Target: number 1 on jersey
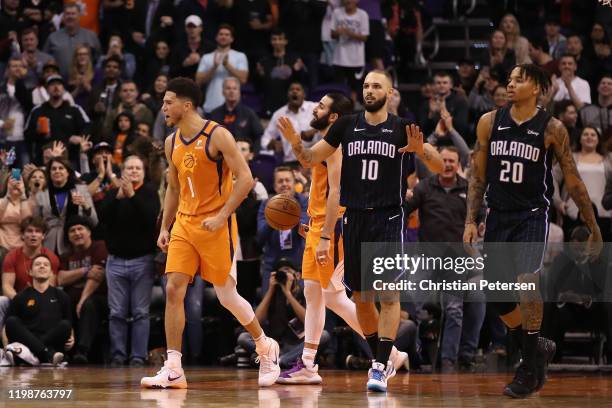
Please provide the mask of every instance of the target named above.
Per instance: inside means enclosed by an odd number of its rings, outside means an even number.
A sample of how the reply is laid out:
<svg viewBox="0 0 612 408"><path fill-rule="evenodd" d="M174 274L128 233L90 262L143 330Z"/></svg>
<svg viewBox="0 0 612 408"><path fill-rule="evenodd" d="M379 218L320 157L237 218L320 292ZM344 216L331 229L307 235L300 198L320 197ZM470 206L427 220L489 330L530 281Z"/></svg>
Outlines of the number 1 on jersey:
<svg viewBox="0 0 612 408"><path fill-rule="evenodd" d="M364 180L368 179L369 180L377 180L378 172L378 160L368 160L362 159L362 175L361 179Z"/></svg>
<svg viewBox="0 0 612 408"><path fill-rule="evenodd" d="M193 184L190 176L187 176L187 180L189 188L191 193L191 197L194 198L195 198L195 193Z"/></svg>

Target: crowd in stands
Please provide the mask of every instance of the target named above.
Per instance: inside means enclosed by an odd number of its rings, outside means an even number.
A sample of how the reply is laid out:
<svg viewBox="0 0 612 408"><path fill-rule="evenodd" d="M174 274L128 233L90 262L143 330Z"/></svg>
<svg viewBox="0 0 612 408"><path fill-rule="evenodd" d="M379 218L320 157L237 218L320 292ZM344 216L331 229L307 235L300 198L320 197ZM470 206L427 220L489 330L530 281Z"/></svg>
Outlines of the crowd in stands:
<svg viewBox="0 0 612 408"><path fill-rule="evenodd" d="M181 75L193 79L206 96L199 110L204 117L217 121L232 132L258 183L236 212L240 238L238 290L253 304L258 319L281 344L283 365L301 354L305 302L299 273L305 241L298 228L276 231L266 223L263 210L269 197L282 193L293 195L302 207L301 222L306 224L310 173L298 164L289 144L281 137L275 121L281 116L288 117L308 147L322 138L310 125L313 108L327 91L344 91L360 110L361 82L370 69L389 69L399 84L411 77L423 34L435 16L449 17L450 2L434 0L108 0L55 1L0 0L0 247L1 271L0 322L4 344L23 343L33 354L23 359L31 364L88 363L141 366L155 356L150 351L164 346L162 294L165 256L156 246L165 185L164 139L171 133L160 110L168 80ZM605 242L612 241L612 70L611 15L594 0L538 1L517 0L510 2L489 1L492 28L487 47L471 50L453 72L439 71L421 83L419 96L407 98L398 87L389 101L389 111L419 124L429 142L440 147L445 163L445 173L431 176L422 165L411 178L406 200L413 240L458 242L462 239L467 181L476 123L483 112L507 106L506 80L514 64L535 63L551 75L553 85L539 103L563 122L569 133L577 166L594 205ZM478 349L504 356L509 351L502 323L477 292L403 305L397 347L409 353L413 369L438 359L432 348L442 336L439 360L442 371L475 370ZM185 362L252 365L253 341L220 307L209 284L196 277L186 296ZM360 367L369 356L366 344L329 311L318 357L323 365ZM612 339L612 309L569 300L548 311L558 317L547 332L561 343L577 318ZM580 217L557 168L550 238L561 242L582 239ZM607 363L612 362L612 341L607 342Z"/></svg>

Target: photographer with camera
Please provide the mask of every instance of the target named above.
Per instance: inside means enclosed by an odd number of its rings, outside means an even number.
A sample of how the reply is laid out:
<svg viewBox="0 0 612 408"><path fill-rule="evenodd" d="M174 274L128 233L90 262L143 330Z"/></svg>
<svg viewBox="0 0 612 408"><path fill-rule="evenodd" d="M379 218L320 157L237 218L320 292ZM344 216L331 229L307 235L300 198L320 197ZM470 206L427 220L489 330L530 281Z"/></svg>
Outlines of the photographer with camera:
<svg viewBox="0 0 612 408"><path fill-rule="evenodd" d="M292 261L287 258L280 258L276 263L270 275L268 289L255 311L256 317L266 332L278 340L281 350L280 367L287 367L301 355L303 347L305 310L305 300L302 288L299 284L300 274ZM244 332L238 336L238 346L246 350L249 355L255 352L255 343L250 333ZM324 331L321 337L320 350L324 350L330 338L330 334Z"/></svg>

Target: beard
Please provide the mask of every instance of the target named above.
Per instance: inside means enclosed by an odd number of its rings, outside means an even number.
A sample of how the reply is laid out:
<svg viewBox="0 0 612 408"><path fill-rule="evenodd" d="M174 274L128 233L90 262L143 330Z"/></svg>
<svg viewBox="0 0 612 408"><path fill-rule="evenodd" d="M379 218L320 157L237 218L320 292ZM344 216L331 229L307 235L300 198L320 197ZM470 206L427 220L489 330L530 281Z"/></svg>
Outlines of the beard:
<svg viewBox="0 0 612 408"><path fill-rule="evenodd" d="M373 101L375 102L368 103L364 100L364 106L365 110L371 113L376 112L382 109L385 104L387 100L387 96L385 95L384 97L379 100Z"/></svg>
<svg viewBox="0 0 612 408"><path fill-rule="evenodd" d="M329 124L329 113L324 116L314 119L310 122L310 126L314 129L319 130L319 131L325 129Z"/></svg>

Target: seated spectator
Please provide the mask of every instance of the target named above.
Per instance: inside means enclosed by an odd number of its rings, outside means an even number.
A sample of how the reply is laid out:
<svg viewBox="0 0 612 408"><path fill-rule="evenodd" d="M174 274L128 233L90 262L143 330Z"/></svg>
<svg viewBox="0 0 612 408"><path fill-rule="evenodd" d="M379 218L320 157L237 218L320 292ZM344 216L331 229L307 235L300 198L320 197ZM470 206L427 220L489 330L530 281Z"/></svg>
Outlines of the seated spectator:
<svg viewBox="0 0 612 408"><path fill-rule="evenodd" d="M80 6L76 3L65 3L62 16L63 28L52 33L47 39L43 49L47 53L53 57L60 69L60 73L64 78L68 77L71 63L77 46L82 45L88 46L92 50L94 59L100 54L101 48L97 35L93 32L87 29L80 27Z"/></svg>
<svg viewBox="0 0 612 408"><path fill-rule="evenodd" d="M142 102L146 105L153 114L157 114L161 109L163 102L163 98L166 91L167 86L168 82L168 76L164 74L158 74L149 90L141 95ZM146 125L151 126L151 124L144 122L139 122Z"/></svg>
<svg viewBox="0 0 612 408"><path fill-rule="evenodd" d="M581 129L577 127L578 114L576 107L571 100L563 100L556 103L555 108L554 114L563 124L567 130L570 138L570 145L575 146L581 134Z"/></svg>
<svg viewBox="0 0 612 408"><path fill-rule="evenodd" d="M357 96L360 92L363 73L361 72L364 68L365 64L365 43L370 34L369 19L368 14L363 10L357 7L358 0L345 0L342 7L338 7L333 11L331 25L331 36L338 41L334 49L333 62L336 77L336 81L348 84L352 91L352 98L353 102L357 101Z"/></svg>
<svg viewBox="0 0 612 408"><path fill-rule="evenodd" d="M156 188L145 180L145 171L143 161L134 155L125 159L120 187L109 192L101 205L100 216L107 229L107 243L109 255L106 268L110 314L111 366L122 366L128 358L131 366L142 367L148 355L149 324L149 308L155 273L153 258L156 250L156 221L160 211L160 203ZM128 317L133 319L131 325L131 349L128 354Z"/></svg>
<svg viewBox="0 0 612 408"><path fill-rule="evenodd" d="M300 133L305 146L309 147L315 144L321 138L317 131L310 126L312 118L312 112L316 103L309 101L305 101L305 91L302 84L298 82L293 82L288 89L287 96L288 103L284 106L275 111L261 139L261 147L263 151L267 150L275 154L281 155L283 161L287 162L296 160L290 144L286 139L282 138L277 127L277 121L282 116L288 117L296 131Z"/></svg>
<svg viewBox="0 0 612 408"><path fill-rule="evenodd" d="M493 98L493 91L503 80L501 72L497 69L487 69L487 67L483 67L480 72L473 88L468 97L468 107L473 118L480 118L481 115L493 109L495 105Z"/></svg>
<svg viewBox="0 0 612 408"><path fill-rule="evenodd" d="M461 135L467 135L468 131L468 106L466 98L457 94L453 89L453 80L450 74L446 72L441 72L434 75L434 93L429 101L420 105L420 109L418 117L422 130L425 134L431 133L435 128L440 118L440 112L443 105L454 118L454 126Z"/></svg>
<svg viewBox="0 0 612 408"><path fill-rule="evenodd" d="M102 70L106 60L112 56L116 56L123 62L122 67L122 72L121 77L124 79L133 79L135 74L137 65L135 56L132 53L124 51L124 47L123 40L120 34L112 34L109 39L107 53L99 58L95 67L97 72L98 71Z"/></svg>
<svg viewBox="0 0 612 408"><path fill-rule="evenodd" d="M64 159L56 157L50 160L47 166L47 178L49 182L47 191L40 191L30 199L34 215L42 217L46 224L48 229L45 240L45 246L62 256L67 249L64 240L64 224L67 219L78 214L88 218L93 227L98 223L98 217L86 184L76 184L77 180L75 173L70 164Z"/></svg>
<svg viewBox="0 0 612 408"><path fill-rule="evenodd" d="M195 77L198 65L203 55L213 51L216 46L203 36L203 23L201 17L195 14L191 14L185 20L185 36L173 46L171 73L173 77L181 76L190 78L195 80Z"/></svg>
<svg viewBox="0 0 612 408"><path fill-rule="evenodd" d="M577 62L577 68L576 75L587 80L590 84L596 82L595 74L593 64L589 57L585 55L583 43L581 36L576 34L572 34L567 37L567 53L574 56Z"/></svg>
<svg viewBox="0 0 612 408"><path fill-rule="evenodd" d="M258 61L256 67L256 80L263 95L263 107L265 116L269 117L285 103L287 89L292 81L301 81L305 70L303 62L296 54L290 53L286 50L288 42L285 33L278 29L271 33L270 39L270 43L272 47L272 54L265 56Z"/></svg>
<svg viewBox="0 0 612 408"><path fill-rule="evenodd" d="M39 78L36 87L31 91L32 105L37 106L49 101L50 97L46 85L47 79L52 76L59 76L60 74L59 68L53 60L49 60L42 68L42 74ZM71 105L75 104L73 97L66 89L64 92L62 99Z"/></svg>
<svg viewBox="0 0 612 408"><path fill-rule="evenodd" d="M247 106L241 103L240 81L236 78L232 77L228 77L223 82L223 94L225 101L222 105L212 111L209 116L209 118L225 126L232 134L236 138L247 138L253 143L259 143L260 138L263 133L263 129L259 118L255 112Z"/></svg>
<svg viewBox="0 0 612 408"><path fill-rule="evenodd" d="M552 58L556 60L561 58L565 54L567 50L567 41L565 37L561 34L560 29L561 29L559 19L554 16L549 16L546 20L544 27L545 35L548 46L549 52Z"/></svg>
<svg viewBox="0 0 612 408"><path fill-rule="evenodd" d="M14 297L8 309L6 323L6 333L9 343L21 343L30 350L41 364L50 363L58 365L64 360L63 352L71 349L74 344L74 338L72 334L72 317L70 299L63 291L52 286L52 281L54 276L51 259L46 254L39 254L34 256L28 272L32 280L32 286L26 288Z"/></svg>
<svg viewBox="0 0 612 408"><path fill-rule="evenodd" d="M265 218L264 211L268 200L264 200L259 207L259 211L257 217L257 240L263 248L262 263L261 267L262 275L262 294L267 292L271 273L276 262L282 257L288 258L296 264L301 264L305 242L303 237L299 233L299 224L290 230L282 231L278 231L269 226ZM274 189L277 194L290 194L297 200L301 207L302 211L300 219L300 223L307 224L307 199L302 195L295 192L295 186L296 182L294 172L288 167L283 166L275 168L274 177Z"/></svg>
<svg viewBox="0 0 612 408"><path fill-rule="evenodd" d="M584 183L590 198L596 209L596 219L601 231L604 242L612 241L612 227L611 223L612 211L606 210L602 202L605 196L605 190L607 183L607 177L612 176L612 156L604 152L601 136L595 128L585 127L582 131L581 135L576 144L573 155L577 170ZM555 197L555 205L565 217L563 225L566 236L570 236L571 230L581 222L578 218L579 210L569 194L563 183L563 175L557 163L553 169L556 190Z"/></svg>
<svg viewBox="0 0 612 408"><path fill-rule="evenodd" d="M389 99L388 108L389 113L391 113L397 116L407 119L412 122L416 121L416 117L402 102L402 98L400 92L394 87L392 97Z"/></svg>
<svg viewBox="0 0 612 408"><path fill-rule="evenodd" d="M590 36L590 41L587 50L587 54L593 60L595 73L593 77L599 78L604 75L609 74L612 70L612 54L611 50L612 46L610 42L610 36L605 25L599 22L593 24Z"/></svg>
<svg viewBox="0 0 612 408"><path fill-rule="evenodd" d="M491 68L495 68L499 70L503 78L506 78L509 74L512 68L516 63L516 57L514 51L508 47L508 43L505 35L502 30L494 30L490 36L488 49L485 49L479 59L481 67L487 66Z"/></svg>
<svg viewBox="0 0 612 408"><path fill-rule="evenodd" d="M548 43L543 39L539 37L536 37L529 40L529 55L534 64L545 70L552 78L553 75L560 76L559 67L559 60L553 59L548 50Z"/></svg>
<svg viewBox="0 0 612 408"><path fill-rule="evenodd" d="M124 81L120 86L119 94L120 102L118 106L107 114L104 123L104 128L102 136L103 140L109 140L113 134L113 128L119 114L121 113L128 112L132 114L136 122L144 122L152 125L154 121L154 118L152 113L146 105L138 101L139 91L135 81Z"/></svg>
<svg viewBox="0 0 612 408"><path fill-rule="evenodd" d="M591 100L590 87L588 82L581 78L576 76L577 64L574 56L567 54L562 56L559 63L560 77L556 79L556 88L558 89L554 97L554 101L560 101L566 99L572 100L577 109L581 109L586 104L590 104Z"/></svg>
<svg viewBox="0 0 612 408"><path fill-rule="evenodd" d="M279 364L284 367L288 366L300 357L303 349L304 323L306 309L304 308L305 301L303 290L298 283L300 278L300 274L294 265L293 260L286 258L280 258L274 265L274 270L270 273L265 293L262 300L255 310L256 317L264 329L268 333L279 342L281 355ZM251 354L255 351L255 342L249 333L244 332L238 336L237 344ZM325 354L325 349L331 339L330 334L324 330L319 343L319 354Z"/></svg>
<svg viewBox="0 0 612 408"><path fill-rule="evenodd" d="M39 82L39 78L43 75L43 67L49 62L53 62L53 56L43 52L38 49L39 43L39 38L37 30L31 26L21 31L21 51L23 59L26 65L27 73L24 81L25 83L26 89L31 90L38 86Z"/></svg>
<svg viewBox="0 0 612 408"><path fill-rule="evenodd" d="M493 92L493 99L495 107L495 109L499 109L506 106L508 102L507 87L501 84L496 86Z"/></svg>
<svg viewBox="0 0 612 408"><path fill-rule="evenodd" d="M94 76L93 62L90 49L86 46L78 46L75 50L68 76L68 87L75 102L84 107L91 96L92 87L92 83Z"/></svg>
<svg viewBox="0 0 612 408"><path fill-rule="evenodd" d="M2 292L3 296L0 296L0 328L3 326L9 301L15 297L17 293L32 285L32 278L29 273L34 256L42 254L48 256L51 261L53 273L56 276L59 266L59 260L54 253L42 245L47 229L43 219L28 217L22 221L20 228L22 236L23 246L14 249L8 252L4 258L2 266ZM53 286L56 280L54 276L50 279Z"/></svg>
<svg viewBox="0 0 612 408"><path fill-rule="evenodd" d="M122 165L124 158L128 156L129 146L135 141L134 128L134 118L130 112L125 111L118 114L114 123L112 136L109 140L110 147L113 149L112 157L114 165Z"/></svg>
<svg viewBox="0 0 612 408"><path fill-rule="evenodd" d="M0 198L0 247L10 250L23 246L20 227L23 220L31 216L31 207L27 201L23 177L16 179L9 175L6 197Z"/></svg>
<svg viewBox="0 0 612 408"><path fill-rule="evenodd" d="M580 116L583 126L590 126L599 129L605 140L609 140L612 135L612 75L608 74L603 76L598 85L597 92L597 101L591 104L585 105L580 111Z"/></svg>
<svg viewBox="0 0 612 408"><path fill-rule="evenodd" d="M507 13L501 20L499 24L499 29L505 34L507 43L509 49L513 50L516 56L516 63L519 64L530 63L532 62L529 56L528 42L526 38L521 35L521 31L519 23L515 16L513 14Z"/></svg>
<svg viewBox="0 0 612 408"><path fill-rule="evenodd" d="M61 141L68 149L70 160L74 163L79 163L80 145L83 135L88 133L89 124L89 118L79 105L71 105L63 99L64 91L64 81L60 75L52 75L46 79L46 88L50 97L49 101L35 107L32 111L26 124L25 137L27 142L33 146L34 156L32 161L38 165L42 164L42 147L52 141Z"/></svg>
<svg viewBox="0 0 612 408"><path fill-rule="evenodd" d="M457 77L458 75L457 88L455 88L458 92L462 90L465 96L469 95L474 85L478 75L475 65L473 60L468 59L463 59L458 62Z"/></svg>
<svg viewBox="0 0 612 408"><path fill-rule="evenodd" d="M74 351L73 362L79 364L85 364L89 361L88 356L97 333L101 324L108 316L107 288L105 281L105 267L108 254L104 241L92 241L91 227L87 218L74 216L66 222L67 239L70 243L68 252L61 257L61 263L57 278L58 285L62 286L71 301L75 318L76 334L76 346Z"/></svg>
<svg viewBox="0 0 612 408"><path fill-rule="evenodd" d="M144 122L139 122L141 123L137 123L135 132L137 137L137 138L141 138L152 139L152 130L150 125Z"/></svg>
<svg viewBox="0 0 612 408"><path fill-rule="evenodd" d="M170 52L171 52L170 45L165 40L160 40L155 42L153 49L147 52L151 54L146 57L146 64L140 64L141 71L139 76L140 80L139 84L141 88L143 88L154 82L155 78L160 74L163 74L167 76L170 74L171 65Z"/></svg>
<svg viewBox="0 0 612 408"><path fill-rule="evenodd" d="M232 27L226 24L221 24L216 35L216 41L217 47L215 51L203 55L198 67L196 75L196 81L199 86L207 85L206 90L205 101L203 107L204 111L208 113L223 103L223 96L222 87L224 79L230 76L236 77L243 84L247 82L249 72L248 69L248 61L246 55L231 48L234 38L234 32Z"/></svg>

